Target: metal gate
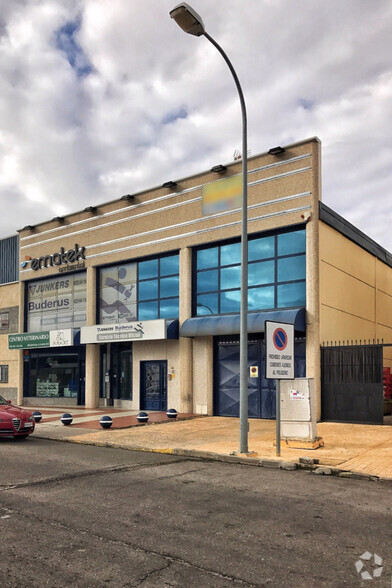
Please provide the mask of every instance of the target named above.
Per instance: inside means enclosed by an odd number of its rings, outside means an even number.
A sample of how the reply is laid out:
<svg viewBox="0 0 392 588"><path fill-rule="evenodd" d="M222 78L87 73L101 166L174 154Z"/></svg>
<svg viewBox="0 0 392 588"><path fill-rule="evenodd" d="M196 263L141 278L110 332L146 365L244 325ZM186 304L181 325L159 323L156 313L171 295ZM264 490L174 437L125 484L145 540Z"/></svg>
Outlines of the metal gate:
<svg viewBox="0 0 392 588"><path fill-rule="evenodd" d="M239 413L240 348L238 336L215 337L214 364L214 415L238 417ZM276 406L275 396L275 380L265 379L265 345L264 340L256 336L248 341L248 417L253 418L274 419ZM306 370L306 345L305 340L295 340L295 377L304 377ZM257 377L250 377L249 367L257 367Z"/></svg>
<svg viewBox="0 0 392 588"><path fill-rule="evenodd" d="M366 424L383 424L383 344L370 344L368 345L349 345L329 346L321 348L321 380L322 420L327 421L348 422Z"/></svg>

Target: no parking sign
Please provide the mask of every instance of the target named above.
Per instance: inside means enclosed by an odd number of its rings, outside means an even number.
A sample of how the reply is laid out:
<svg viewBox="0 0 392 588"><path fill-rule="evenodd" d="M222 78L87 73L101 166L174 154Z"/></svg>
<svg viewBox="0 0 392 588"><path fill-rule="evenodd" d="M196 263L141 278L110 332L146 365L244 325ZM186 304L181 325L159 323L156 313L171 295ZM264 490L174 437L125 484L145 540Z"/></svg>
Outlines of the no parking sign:
<svg viewBox="0 0 392 588"><path fill-rule="evenodd" d="M280 323L265 320L266 361L266 379L273 379L277 380L284 379L294 379L294 324Z"/></svg>

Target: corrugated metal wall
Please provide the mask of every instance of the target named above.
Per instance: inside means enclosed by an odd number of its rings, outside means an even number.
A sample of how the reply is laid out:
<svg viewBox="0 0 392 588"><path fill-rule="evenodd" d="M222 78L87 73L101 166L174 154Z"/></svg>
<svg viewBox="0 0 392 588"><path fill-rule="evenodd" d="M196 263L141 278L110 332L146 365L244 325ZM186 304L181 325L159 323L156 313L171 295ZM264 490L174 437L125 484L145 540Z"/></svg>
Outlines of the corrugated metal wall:
<svg viewBox="0 0 392 588"><path fill-rule="evenodd" d="M0 284L4 284L19 281L18 248L18 234L4 239L0 239Z"/></svg>

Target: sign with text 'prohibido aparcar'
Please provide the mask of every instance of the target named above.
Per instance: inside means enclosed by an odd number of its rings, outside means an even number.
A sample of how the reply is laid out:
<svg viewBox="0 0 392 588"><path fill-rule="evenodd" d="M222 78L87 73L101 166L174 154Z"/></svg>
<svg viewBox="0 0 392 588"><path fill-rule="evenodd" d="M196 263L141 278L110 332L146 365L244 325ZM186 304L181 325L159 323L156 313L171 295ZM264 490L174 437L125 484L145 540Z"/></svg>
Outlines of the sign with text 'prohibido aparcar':
<svg viewBox="0 0 392 588"><path fill-rule="evenodd" d="M273 379L277 380L284 379L294 379L294 324L280 323L269 321L265 321L266 360L266 379Z"/></svg>

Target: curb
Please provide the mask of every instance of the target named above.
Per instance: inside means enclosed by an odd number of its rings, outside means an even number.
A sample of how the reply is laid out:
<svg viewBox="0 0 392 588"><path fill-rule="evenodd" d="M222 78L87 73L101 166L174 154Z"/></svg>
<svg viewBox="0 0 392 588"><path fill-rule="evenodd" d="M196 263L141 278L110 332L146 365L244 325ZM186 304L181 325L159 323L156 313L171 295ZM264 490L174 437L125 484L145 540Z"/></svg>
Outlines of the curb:
<svg viewBox="0 0 392 588"><path fill-rule="evenodd" d="M341 469L320 464L318 459L306 458L299 458L299 462L268 458L256 458L237 455L229 455L206 451L189 449L173 448L149 448L141 446L132 446L124 445L102 441L91 441L75 440L71 437L67 438L60 438L35 435L36 438L47 439L47 440L102 447L142 452L181 456L197 460L214 461L260 467L271 469L290 471L297 471L295 470L307 471L313 475L333 476L345 479L364 480L383 483L392 485L392 478Z"/></svg>

